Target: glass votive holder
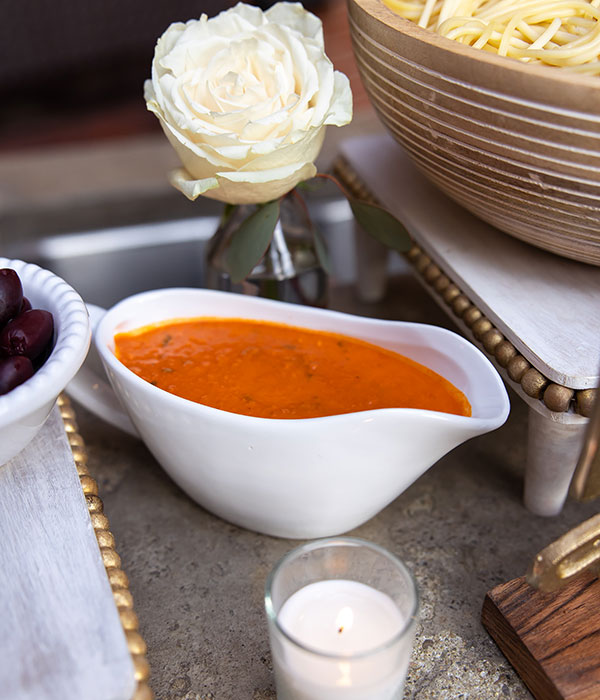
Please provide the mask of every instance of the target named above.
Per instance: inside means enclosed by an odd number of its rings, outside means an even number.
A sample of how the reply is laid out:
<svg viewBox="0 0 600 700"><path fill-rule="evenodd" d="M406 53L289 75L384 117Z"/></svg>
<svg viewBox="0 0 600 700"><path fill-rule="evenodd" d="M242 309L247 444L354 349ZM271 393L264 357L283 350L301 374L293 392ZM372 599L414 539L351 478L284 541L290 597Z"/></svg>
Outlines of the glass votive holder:
<svg viewBox="0 0 600 700"><path fill-rule="evenodd" d="M278 700L397 700L401 698L412 649L419 603L418 591L412 574L400 560L379 546L359 539L342 537L322 539L297 547L282 558L269 575L266 584L265 603Z"/></svg>

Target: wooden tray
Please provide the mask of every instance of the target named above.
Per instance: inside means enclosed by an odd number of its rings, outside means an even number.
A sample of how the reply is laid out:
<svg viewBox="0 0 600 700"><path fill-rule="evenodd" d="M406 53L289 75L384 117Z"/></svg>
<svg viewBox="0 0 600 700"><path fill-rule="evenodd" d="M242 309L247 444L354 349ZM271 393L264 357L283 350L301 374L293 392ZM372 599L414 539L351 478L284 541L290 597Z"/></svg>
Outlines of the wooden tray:
<svg viewBox="0 0 600 700"><path fill-rule="evenodd" d="M482 612L482 622L490 634L537 700L597 700L600 695L600 582L593 574L584 574L556 592L544 593L533 589L522 577L499 585L486 595Z"/></svg>
<svg viewBox="0 0 600 700"><path fill-rule="evenodd" d="M127 576L123 570L95 480L89 475L84 444L78 432L73 409L66 397L61 397L40 433L18 456L0 468L0 586L2 593L0 608L0 635L4 641L0 669L1 695L12 700L150 700L153 696L147 682L149 674L145 642L139 633Z"/></svg>

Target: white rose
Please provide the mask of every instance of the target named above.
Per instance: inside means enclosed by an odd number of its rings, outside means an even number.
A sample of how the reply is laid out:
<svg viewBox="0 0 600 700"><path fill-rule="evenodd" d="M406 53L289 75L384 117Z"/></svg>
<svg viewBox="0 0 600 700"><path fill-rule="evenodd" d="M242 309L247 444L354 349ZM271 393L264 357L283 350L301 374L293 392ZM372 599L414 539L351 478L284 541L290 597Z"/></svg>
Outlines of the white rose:
<svg viewBox="0 0 600 700"><path fill-rule="evenodd" d="M347 76L335 70L325 54L321 21L298 3L279 2L265 12L259 8L241 3L211 19L204 15L198 20L172 24L157 42L152 67L152 79L145 82L144 91L148 109L156 114L166 135L178 154L184 167L171 173L171 183L192 200L201 194L233 204L266 202L286 194L299 182L316 175L314 161L322 145L326 125L342 126L352 119L352 96Z"/></svg>

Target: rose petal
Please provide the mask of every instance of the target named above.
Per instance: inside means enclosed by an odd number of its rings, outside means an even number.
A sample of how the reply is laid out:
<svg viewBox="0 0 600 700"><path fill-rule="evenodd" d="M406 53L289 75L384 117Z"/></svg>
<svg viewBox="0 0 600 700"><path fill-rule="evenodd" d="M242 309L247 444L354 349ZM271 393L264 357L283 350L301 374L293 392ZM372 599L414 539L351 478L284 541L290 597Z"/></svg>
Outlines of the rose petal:
<svg viewBox="0 0 600 700"><path fill-rule="evenodd" d="M216 173L215 178L195 179L184 169L179 169L170 173L170 182L187 197L192 200L201 195L224 202L239 204L253 204L266 202L280 197L286 194L300 182L312 178L316 173L316 169L313 163L304 163L294 170L290 166L261 172L230 172Z"/></svg>
<svg viewBox="0 0 600 700"><path fill-rule="evenodd" d="M308 38L312 38L318 42L321 47L324 47L324 41L322 24L321 20L313 14L306 11L303 7L301 3L293 3L279 2L270 7L265 14L269 21L273 23L288 27L297 31L303 36Z"/></svg>
<svg viewBox="0 0 600 700"><path fill-rule="evenodd" d="M202 179L192 179L190 175L184 168L173 170L169 175L169 180L172 185L186 195L188 199L193 200L209 191L219 187L218 177L210 177Z"/></svg>
<svg viewBox="0 0 600 700"><path fill-rule="evenodd" d="M325 119L323 124L339 126L342 126L348 123L352 119L353 107L353 103L352 94L348 77L343 73L336 71L334 75L334 96L330 108L329 113Z"/></svg>

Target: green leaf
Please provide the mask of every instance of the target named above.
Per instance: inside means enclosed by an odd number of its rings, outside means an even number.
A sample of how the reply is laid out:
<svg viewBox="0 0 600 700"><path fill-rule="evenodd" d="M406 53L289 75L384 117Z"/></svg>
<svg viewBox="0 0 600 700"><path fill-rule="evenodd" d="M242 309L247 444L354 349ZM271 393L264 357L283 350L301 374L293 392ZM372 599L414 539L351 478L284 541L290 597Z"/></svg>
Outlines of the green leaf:
<svg viewBox="0 0 600 700"><path fill-rule="evenodd" d="M402 223L388 211L379 206L368 203L362 200L348 199L356 220L363 229L386 246L401 252L408 251L412 244L410 236Z"/></svg>
<svg viewBox="0 0 600 700"><path fill-rule="evenodd" d="M324 239L320 231L316 225L312 224L312 228L316 254L319 262L324 271L329 275L331 274L331 265L329 253Z"/></svg>
<svg viewBox="0 0 600 700"><path fill-rule="evenodd" d="M223 224L227 222L232 215L236 208L236 206L228 203L225 203L221 217L221 223Z"/></svg>
<svg viewBox="0 0 600 700"><path fill-rule="evenodd" d="M244 280L264 255L270 243L279 215L280 200L274 200L261 206L239 225L238 229L232 235L229 246L224 255L224 265L234 283L238 283Z"/></svg>
<svg viewBox="0 0 600 700"><path fill-rule="evenodd" d="M318 178L310 178L312 179L301 181L295 185L295 189L296 189L302 192L306 192L310 193L318 190L321 184Z"/></svg>

